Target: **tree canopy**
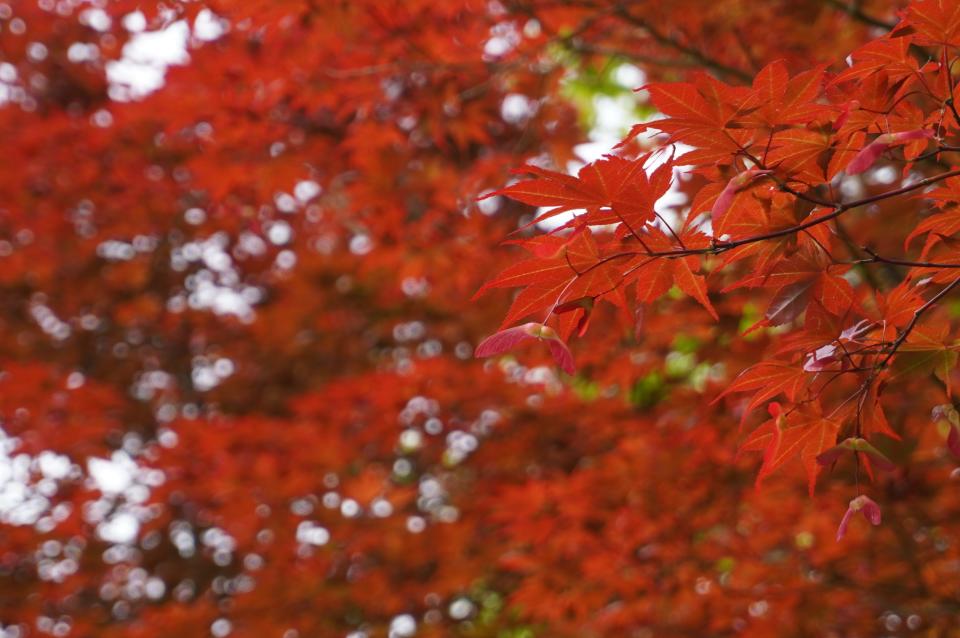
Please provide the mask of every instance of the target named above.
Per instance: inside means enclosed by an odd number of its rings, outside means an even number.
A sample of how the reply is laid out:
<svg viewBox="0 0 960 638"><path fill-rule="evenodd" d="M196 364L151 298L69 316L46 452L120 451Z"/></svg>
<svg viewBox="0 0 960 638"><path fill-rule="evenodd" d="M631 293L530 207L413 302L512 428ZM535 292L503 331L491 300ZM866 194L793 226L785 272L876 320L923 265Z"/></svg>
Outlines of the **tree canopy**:
<svg viewBox="0 0 960 638"><path fill-rule="evenodd" d="M0 636L470 638L717 636L958 636L960 547L958 352L960 340L960 3L953 0L672 0L201 0L0 0L0 430Z"/></svg>

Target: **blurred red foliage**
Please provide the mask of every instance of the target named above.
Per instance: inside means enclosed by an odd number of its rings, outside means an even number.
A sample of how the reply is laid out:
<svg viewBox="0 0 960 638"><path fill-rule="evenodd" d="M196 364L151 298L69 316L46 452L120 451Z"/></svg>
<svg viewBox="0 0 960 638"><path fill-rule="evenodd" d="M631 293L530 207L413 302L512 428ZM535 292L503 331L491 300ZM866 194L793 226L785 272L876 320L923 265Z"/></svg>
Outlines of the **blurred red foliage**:
<svg viewBox="0 0 960 638"><path fill-rule="evenodd" d="M960 510L946 437L960 427L949 391L956 374L954 268L917 265L955 261L959 178L952 175L959 118L953 106L960 10L949 0L912 3L805 0L741 1L214 0L195 2L0 1L0 430L0 625L3 636L568 637L957 635ZM572 171L601 99L617 100L692 152L677 149L664 170L646 177L641 159L658 143L638 127L613 158ZM546 321L570 344L578 370L561 375L543 342L485 362L472 358L476 346L497 328L511 303L507 325ZM834 540L847 504L862 490L882 509L882 526L851 515L845 539ZM562 232L530 227L537 206L587 209ZM159 54L173 60L159 89L147 91ZM669 187L675 202L659 222L651 207ZM536 182L516 183L509 170L533 163ZM868 482L867 465L882 458L897 466ZM836 178L859 154L863 178ZM471 302L474 292L526 285L516 298L499 289Z"/></svg>

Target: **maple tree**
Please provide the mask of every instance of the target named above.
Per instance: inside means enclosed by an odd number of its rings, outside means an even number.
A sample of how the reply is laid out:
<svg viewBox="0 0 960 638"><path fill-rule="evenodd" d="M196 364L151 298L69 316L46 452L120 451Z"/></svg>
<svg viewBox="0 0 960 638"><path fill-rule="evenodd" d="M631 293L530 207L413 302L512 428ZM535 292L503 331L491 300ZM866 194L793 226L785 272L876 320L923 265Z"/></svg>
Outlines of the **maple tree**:
<svg viewBox="0 0 960 638"><path fill-rule="evenodd" d="M497 636L956 635L960 501L954 488L960 432L956 395L960 118L956 102L960 4L946 0L639 1L212 0L185 2L0 2L0 131L5 142L0 187L0 636ZM158 36L184 49L146 89L127 78L160 73L137 52ZM613 102L633 120L614 140L595 137ZM578 156L591 138L607 155L586 164Z"/></svg>

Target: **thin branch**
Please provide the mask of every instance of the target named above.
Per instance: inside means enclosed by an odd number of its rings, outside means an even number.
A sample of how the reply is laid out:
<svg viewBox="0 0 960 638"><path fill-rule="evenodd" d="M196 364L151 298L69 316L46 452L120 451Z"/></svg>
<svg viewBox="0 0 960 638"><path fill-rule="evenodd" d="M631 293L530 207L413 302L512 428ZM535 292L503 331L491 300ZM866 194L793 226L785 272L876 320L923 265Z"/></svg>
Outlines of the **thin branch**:
<svg viewBox="0 0 960 638"><path fill-rule="evenodd" d="M872 256L868 259L857 260L851 263L857 264L882 263L909 267L953 269L960 268L960 263L952 263L904 260L900 259L884 257L876 253L868 247L864 246L862 250Z"/></svg>
<svg viewBox="0 0 960 638"><path fill-rule="evenodd" d="M837 218L849 210L914 191L954 176L960 176L960 168L929 177L899 188L845 203L831 204L835 208L832 212L790 227L731 241L714 241L709 247L699 248L686 248L664 251L624 251L608 255L584 270L582 274L587 274L592 270L616 259L638 256L675 258L695 255L718 254L745 245L792 235Z"/></svg>
<svg viewBox="0 0 960 638"><path fill-rule="evenodd" d="M669 223L660 213L654 212L656 218L660 220L679 244L681 248L685 249L686 248L682 239L676 232Z"/></svg>
<svg viewBox="0 0 960 638"><path fill-rule="evenodd" d="M863 11L858 4L848 4L839 0L824 0L827 4L859 21L871 26L882 28L888 31L893 29L897 24L894 22L889 22L868 14Z"/></svg>
<svg viewBox="0 0 960 638"><path fill-rule="evenodd" d="M698 49L683 43L676 39L660 31L644 18L633 15L623 6L617 6L617 13L626 21L643 29L656 41L660 44L678 51L690 57L700 64L719 74L730 76L745 82L751 82L754 76L746 71L720 62L708 56Z"/></svg>

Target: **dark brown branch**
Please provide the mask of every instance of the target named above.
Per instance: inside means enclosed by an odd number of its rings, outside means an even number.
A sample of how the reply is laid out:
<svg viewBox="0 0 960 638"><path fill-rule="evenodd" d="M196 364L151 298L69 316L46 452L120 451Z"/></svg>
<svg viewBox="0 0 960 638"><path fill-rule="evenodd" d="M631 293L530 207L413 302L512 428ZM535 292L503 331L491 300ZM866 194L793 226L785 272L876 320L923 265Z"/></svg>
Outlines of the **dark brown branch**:
<svg viewBox="0 0 960 638"><path fill-rule="evenodd" d="M689 254L699 254L718 253L747 244L790 235L807 229L838 217L848 210L880 201L916 190L933 184L944 179L955 176L960 176L960 169L939 174L893 190L841 204L834 204L834 211L828 214L806 222L787 228L738 240L723 242L715 242L711 248L662 252L656 256L683 256Z"/></svg>
<svg viewBox="0 0 960 638"><path fill-rule="evenodd" d="M684 248L666 251L624 251L608 255L584 270L582 274L587 274L592 270L616 259L638 256L675 258L695 255L718 254L745 245L792 235L839 217L849 210L911 192L954 176L960 176L960 168L929 177L899 188L845 203L830 204L835 208L832 212L794 226L736 240L728 241L714 241L711 246L703 248Z"/></svg>
<svg viewBox="0 0 960 638"><path fill-rule="evenodd" d="M889 22L868 14L861 9L858 3L851 4L843 2L842 0L825 0L825 3L836 9L865 24L887 30L891 30L896 26L896 22Z"/></svg>
<svg viewBox="0 0 960 638"><path fill-rule="evenodd" d="M881 263L911 267L930 268L953 269L960 268L960 263L952 263L904 260L900 259L884 257L876 253L868 247L864 246L862 250L872 256L868 259L857 260L851 263L856 264Z"/></svg>
<svg viewBox="0 0 960 638"><path fill-rule="evenodd" d="M626 21L643 29L658 43L687 55L700 64L718 74L732 77L745 82L751 82L754 76L746 71L720 62L710 57L700 50L684 43L660 31L645 19L632 14L623 6L617 6L617 14Z"/></svg>

